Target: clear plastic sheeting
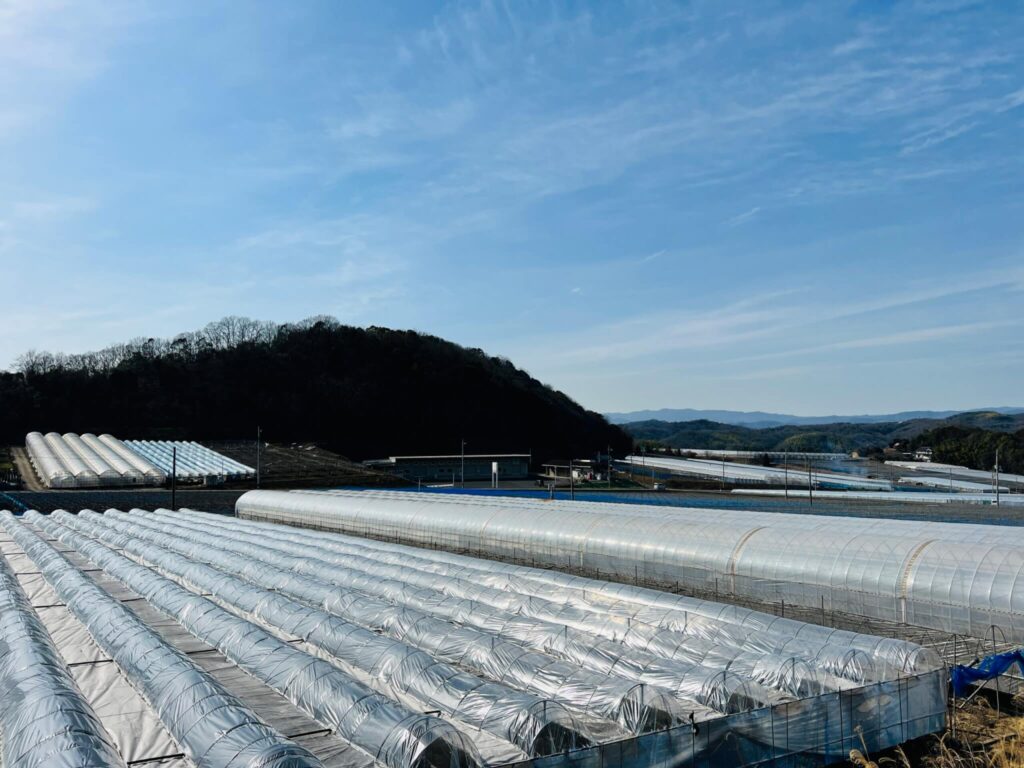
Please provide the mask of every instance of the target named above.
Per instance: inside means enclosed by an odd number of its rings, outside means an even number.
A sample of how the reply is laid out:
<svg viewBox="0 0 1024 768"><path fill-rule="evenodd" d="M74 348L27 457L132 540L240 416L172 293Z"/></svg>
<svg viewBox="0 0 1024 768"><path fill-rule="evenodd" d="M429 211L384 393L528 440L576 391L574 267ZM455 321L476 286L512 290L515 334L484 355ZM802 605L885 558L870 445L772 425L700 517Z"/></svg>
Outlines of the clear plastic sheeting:
<svg viewBox="0 0 1024 768"><path fill-rule="evenodd" d="M379 603L365 600L376 584L383 589L376 597L397 606L423 599L417 610L442 619L427 606L463 604L465 624L522 645L583 636L564 625L547 635L537 620L434 590L434 603L427 600L431 590L411 584L413 573L427 574L453 582L486 584L485 593L522 607L556 603L593 612L599 625L627 630L641 621L622 614L630 605L634 615L692 628L696 638L711 637L732 661L728 676L741 680L745 668L756 674L763 655L736 653L735 642L749 642L765 632L765 621L778 618L747 611L749 625L706 617L657 605L657 592L642 589L630 600L613 593L624 585L585 580L558 587L541 576L560 579L566 574L527 568L513 574L505 564L320 531L312 531L181 510L149 512L135 510L129 515L108 510L102 520L126 535L155 541L154 534L164 534L185 557L205 559L221 552L218 568L239 569L247 580L258 581L313 605L333 591L332 610L350 610L387 630L388 616L417 614L377 608ZM790 667L808 666L813 678L826 680L836 688L795 700L791 696L767 706L721 714L695 723L647 732L632 739L607 742L563 756L533 759L531 765L558 766L566 764L652 766L671 761L673 765L728 766L763 764L783 754L828 755L832 761L840 744L858 745L861 731L868 744L892 744L942 726L944 711L942 670L925 668L930 655L921 647L896 641L909 672L884 682L869 682L878 672L898 673L881 661L889 655L884 648L895 641L853 633L819 634L836 632L782 619L774 634L819 659L802 663L790 653ZM850 674L867 682L830 678L822 669L827 666L864 666L869 672ZM636 650L620 643L611 676L631 664ZM404 564L409 581L386 577L380 567L395 568ZM712 614L730 607L711 603L703 606ZM506 627L521 634L515 640L500 634ZM616 641L596 638L610 653ZM488 628L470 623L483 614ZM578 665L593 671L596 659ZM583 619L581 612L566 612L566 616ZM462 623L454 614L445 619L454 624ZM511 625L505 625L505 616L516 616ZM670 742L674 751L657 751ZM781 666L775 668L782 677L789 673ZM862 647L840 642L843 637ZM808 641L800 643L806 627Z"/></svg>
<svg viewBox="0 0 1024 768"><path fill-rule="evenodd" d="M125 485L142 485L147 483L147 478L137 467L133 465L111 447L99 439L96 435L89 433L81 434L81 441L101 459L120 475Z"/></svg>
<svg viewBox="0 0 1024 768"><path fill-rule="evenodd" d="M403 607L350 587L338 591L337 582L321 581L292 572L289 565L295 559L237 541L209 528L202 532L178 523L163 524L153 516L129 516L110 510L100 519L88 512L79 517L108 526L124 535L124 546L131 548L132 539L143 539L243 578L252 583L321 608L370 630L411 645L435 658L470 669L488 679L537 693L590 717L608 719L619 725L621 729L602 728L602 735L621 736L679 724L692 713L703 719L716 713L699 705L681 706L668 691L588 670L575 664L509 642L498 634L450 623L419 610ZM316 633L301 633L310 642L321 643L319 627Z"/></svg>
<svg viewBox="0 0 1024 768"><path fill-rule="evenodd" d="M835 630L633 586L356 537L186 511L26 514L27 520L71 550L104 570L93 574L108 595L121 590L112 579L130 587L137 613L185 652L182 641L221 652L199 654L203 668L234 692L257 686L299 716L274 690L294 704L309 681L324 697L303 699L309 707L322 706L318 720L325 729L381 728L379 702L387 703L390 713L408 713L424 732L438 725L447 735L414 752L412 768L470 768L465 759L476 744L507 744L504 758L489 751L487 764L541 768L727 768L834 764L855 747L875 752L944 728L946 679L943 668L927 669L930 655L915 645ZM531 757L509 743L442 713L439 719L407 691L385 690L385 677L423 655L550 701L580 715L596 738L586 747ZM770 705L735 701L724 714L695 705L680 691L631 679L650 660L666 676L695 665L723 678L756 683L747 690L772 697ZM607 706L629 689L643 693L637 712L668 712L663 697L685 708L662 726L625 730ZM383 649L405 644L408 655L379 654L384 677L364 668L363 647ZM388 768L402 761L358 747L340 733L323 736ZM83 636L50 631L63 656L67 646L91 641ZM98 678L81 687L114 738L118 735L93 697ZM346 708L352 685L363 685L372 697ZM551 614L572 622L559 625L540 616ZM305 719L294 734L318 727ZM284 722L261 710L282 730ZM294 738L314 750L304 735ZM776 648L786 636L789 650Z"/></svg>
<svg viewBox="0 0 1024 768"><path fill-rule="evenodd" d="M908 470L945 477L951 476L971 479L992 484L995 479L995 472L991 470L974 470L963 466L932 462L885 461L887 465ZM1017 485L1024 485L1024 475L999 472L999 481Z"/></svg>
<svg viewBox="0 0 1024 768"><path fill-rule="evenodd" d="M64 439L62 435L55 432L50 432L45 435L44 439L53 453L57 456L73 478L75 487L95 487L100 485L99 477L72 448Z"/></svg>
<svg viewBox="0 0 1024 768"><path fill-rule="evenodd" d="M374 577L396 578L467 600L454 619L486 626L502 625L521 642L540 644L581 663L676 690L722 712L778 701L778 695L764 690L762 685L777 689L779 693L805 696L822 690L843 687L842 677L856 684L876 678L875 663L859 650L831 644L827 638L794 642L789 631L762 630L756 633L712 619L701 620L685 612L674 616L643 614L630 604L602 605L593 599L606 585L596 582L576 591L575 602L566 599L574 593L533 583L533 570L518 571L513 567L467 558L458 566L440 561L447 555L331 534L276 529L269 546L287 549L301 560L293 567L304 570L315 566L309 559L314 551L333 564L359 562L361 570ZM204 515L203 525L224 526L223 519ZM232 528L264 525L257 531L265 536L271 526L258 523L240 523Z"/></svg>
<svg viewBox="0 0 1024 768"><path fill-rule="evenodd" d="M0 554L0 765L11 768L122 768L125 764L93 710L83 697L48 634L4 558Z"/></svg>
<svg viewBox="0 0 1024 768"><path fill-rule="evenodd" d="M88 629L94 640L115 662L127 678L150 704L184 751L199 768L320 768L320 763L310 753L274 731L177 650L170 647L120 602L110 596L72 565L55 549L7 512L0 512L0 524L34 562L69 609ZM38 514L28 513L32 519L42 520Z"/></svg>
<svg viewBox="0 0 1024 768"><path fill-rule="evenodd" d="M298 589L299 573L319 582L344 589L344 594L376 595L386 601L481 630L612 677L639 680L674 694L687 707L695 701L724 713L854 685L939 666L934 653L911 643L825 628L711 602L706 603L664 593L371 540L183 511L132 514L142 525L241 557L249 565L247 578L266 579L267 564L297 575L265 583L278 589ZM388 615L364 598L331 598L329 592L324 605L333 604L388 631ZM300 597L308 601L325 599L322 593L306 591Z"/></svg>
<svg viewBox="0 0 1024 768"><path fill-rule="evenodd" d="M248 479L255 477L255 470L218 452L197 443L189 441L162 441L133 440L126 441L125 445L157 466L166 474L170 474L176 465L176 474L179 479L202 481L207 478Z"/></svg>
<svg viewBox="0 0 1024 768"><path fill-rule="evenodd" d="M446 721L407 709L348 676L324 660L312 656L153 571L74 531L65 523L74 522L66 512L45 517L29 511L29 519L104 569L106 573L147 599L155 607L174 618L196 637L218 649L223 655L347 741L390 768L471 768L481 762L472 743ZM402 658L389 658L381 662L401 665Z"/></svg>
<svg viewBox="0 0 1024 768"><path fill-rule="evenodd" d="M853 748L874 755L897 744L941 730L945 727L947 674L943 669L778 705L697 724L648 733L627 741L603 744L572 754L568 759L546 758L518 764L515 768L625 768L735 768L750 767L801 768L846 763Z"/></svg>
<svg viewBox="0 0 1024 768"><path fill-rule="evenodd" d="M524 567L331 533L311 533L276 527L275 546L281 540L305 542L316 536L316 543L342 553L368 556L408 565L417 562L433 572L463 577L445 590L449 592L468 581L479 596L486 586L496 590L504 605L528 613L543 605L533 597L611 617L603 622L588 624L589 628L640 648L658 647L667 655L699 653L708 642L721 649L737 648L738 656L751 660L762 655L775 656L781 670L799 670L785 663L789 658L801 658L829 674L860 683L935 666L939 663L933 654L914 644L832 629L715 602L694 599L643 588L574 576L550 570ZM241 525L261 526L265 535L271 524L248 521ZM223 521L206 515L204 521L211 525L224 525ZM707 663L725 660L724 651L712 655ZM568 620L566 611L557 612L561 622ZM407 494L415 502L424 494ZM523 605L520 594L532 598ZM690 655L692 661L703 657ZM325 494L292 494L318 496Z"/></svg>
<svg viewBox="0 0 1024 768"><path fill-rule="evenodd" d="M147 484L156 486L163 485L167 479L167 474L150 461L129 448L124 442L110 434L103 434L97 439L136 470L142 474Z"/></svg>
<svg viewBox="0 0 1024 768"><path fill-rule="evenodd" d="M84 442L80 436L74 433L65 433L63 437L64 442L88 468L92 470L97 476L101 485L126 485L128 481L103 458Z"/></svg>
<svg viewBox="0 0 1024 768"><path fill-rule="evenodd" d="M108 542L196 588L209 591L218 602L239 613L288 634L304 638L306 642L341 662L345 668L363 675L392 697L410 696L424 708L436 708L454 720L512 743L528 755L548 754L587 745L591 739L580 737L581 726L557 703L476 678L407 645L298 602L280 594L263 589L227 573L168 550L164 536L156 545L138 540L146 535L136 529L120 534L105 528L105 519L86 511L75 518L60 512L60 522Z"/></svg>
<svg viewBox="0 0 1024 768"><path fill-rule="evenodd" d="M622 462L636 472L652 471L696 477L705 479L746 485L750 484L801 487L876 490L892 490L892 484L888 480L835 472L824 472L814 467L806 468L796 465L789 467L768 467L732 462L695 459L628 455Z"/></svg>
<svg viewBox="0 0 1024 768"><path fill-rule="evenodd" d="M37 431L26 434L26 447L30 460L41 480L50 488L112 487L162 484L167 477L108 434L99 439L94 435L69 433L62 435L52 432L44 436Z"/></svg>
<svg viewBox="0 0 1024 768"><path fill-rule="evenodd" d="M631 581L712 589L759 599L834 610L982 637L995 625L1011 640L1024 641L1024 554L1019 535L1003 526L972 526L926 522L783 515L766 513L565 502L550 505L542 501L489 499L484 503L471 496L358 492L305 493L254 491L242 495L235 507L241 517L315 527L500 558L532 557L536 563Z"/></svg>
<svg viewBox="0 0 1024 768"><path fill-rule="evenodd" d="M997 501L996 493L980 493L962 490L951 493L939 489L931 490L910 491L904 490L891 492L877 491L841 491L819 490L813 491L813 500L834 499L849 501L860 501L864 500L894 502L901 504L947 504L996 505ZM741 491L733 490L732 493L758 497L808 498L809 492L805 490L759 489L749 489ZM1006 507L1024 507L1024 493L999 494L998 505Z"/></svg>
<svg viewBox="0 0 1024 768"><path fill-rule="evenodd" d="M675 516L681 524L689 524L709 517L728 526L747 524L818 531L824 533L831 531L892 534L901 536L914 535L920 531L922 521L880 517L862 518L837 515L817 515L798 513L768 512L728 509L708 509L593 501L543 500L495 495L443 494L394 490L296 490L289 493L307 495L410 500L419 502L464 503L503 509L511 507L530 509L542 508L551 511L584 511L631 515L661 519ZM1009 539L1024 542L1024 529L1015 526L936 522L928 522L928 531L934 538L977 543L1003 541ZM899 497L913 494L900 491Z"/></svg>
<svg viewBox="0 0 1024 768"><path fill-rule="evenodd" d="M408 552L381 562L359 555L374 553L371 549L349 544L342 555L331 551L332 537L274 526L270 537L258 524L202 515L194 522L180 519L197 513L181 512L168 515L139 515L144 520L158 516L175 526L179 535L190 528L194 538L209 536L212 528L223 534L217 545L293 572L309 575L327 585L370 594L451 622L467 625L518 645L555 656L591 673L592 687L603 678L605 713L615 712L616 701L607 699L607 691L626 684L648 686L653 705L666 691L701 720L711 714L736 712L790 698L790 690L768 690L756 680L729 672L729 662L739 651L720 648L711 665L702 663L711 643L690 642L689 657L681 650L687 639L670 632L645 633L640 625L610 625L609 617L506 592L484 588L467 581L415 570L411 565L421 559ZM376 606L364 599L358 607L347 604L346 609L386 631L388 614L377 615ZM787 665L785 675L807 673L805 681L815 693L822 687L818 676L799 661L795 669ZM635 641L633 648L621 642L627 635ZM539 676L542 672L534 670L523 674Z"/></svg>
<svg viewBox="0 0 1024 768"><path fill-rule="evenodd" d="M75 487L76 483L75 478L41 433L37 432L31 432L26 435L26 447L30 461L41 479L48 487L57 489Z"/></svg>
<svg viewBox="0 0 1024 768"><path fill-rule="evenodd" d="M944 490L954 493L958 491L965 491L986 493L992 492L1008 493L1011 489L1007 486L997 486L991 483L954 479L946 477L926 475L915 475L913 476L901 476L897 481L902 485L913 485Z"/></svg>

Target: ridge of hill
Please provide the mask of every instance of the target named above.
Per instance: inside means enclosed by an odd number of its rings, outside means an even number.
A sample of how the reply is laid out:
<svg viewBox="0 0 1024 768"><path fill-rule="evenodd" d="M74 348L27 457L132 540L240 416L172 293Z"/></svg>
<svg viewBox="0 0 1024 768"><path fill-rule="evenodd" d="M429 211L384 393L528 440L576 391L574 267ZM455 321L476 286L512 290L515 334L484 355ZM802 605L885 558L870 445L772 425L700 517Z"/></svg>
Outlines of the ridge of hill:
<svg viewBox="0 0 1024 768"><path fill-rule="evenodd" d="M17 360L17 371L0 373L0 441L20 445L28 431L109 432L123 438L216 440L255 437L259 425L266 440L276 442L312 442L356 460L396 454L458 453L464 439L467 452L531 452L538 459L569 455L588 456L611 445L619 453L628 451L632 440L620 429L504 359L414 331L344 326L329 316L283 325L230 317L170 340L140 339L79 356L30 351Z"/></svg>
<svg viewBox="0 0 1024 768"><path fill-rule="evenodd" d="M707 420L725 424L761 428L788 425L808 426L840 423L861 424L900 422L923 419L941 420L966 412L953 410L939 411L906 411L888 414L869 414L845 416L799 416L788 414L754 411L683 409L660 409L629 412L614 412L604 414L612 424L624 424L649 421L684 422L700 420ZM981 412L1011 415L1024 413L1024 407L1004 406L974 409L968 412Z"/></svg>

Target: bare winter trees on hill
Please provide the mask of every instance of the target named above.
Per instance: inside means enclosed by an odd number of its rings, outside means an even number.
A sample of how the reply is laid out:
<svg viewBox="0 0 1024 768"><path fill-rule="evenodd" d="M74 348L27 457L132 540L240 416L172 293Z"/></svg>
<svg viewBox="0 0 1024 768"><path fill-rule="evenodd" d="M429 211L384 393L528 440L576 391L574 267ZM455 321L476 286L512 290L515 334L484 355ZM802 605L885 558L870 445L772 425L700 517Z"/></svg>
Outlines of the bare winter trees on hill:
<svg viewBox="0 0 1024 768"><path fill-rule="evenodd" d="M179 334L170 339L146 338L140 337L121 343L113 344L100 350L78 354L70 354L31 350L19 356L15 362L15 370L26 375L40 374L60 369L90 372L108 372L137 356L148 359L171 356L191 358L205 351L232 349L245 344L269 343L282 331L307 328L319 323L332 327L338 324L334 318L323 316L312 317L295 324L279 324L237 316L229 316L210 323L200 330Z"/></svg>

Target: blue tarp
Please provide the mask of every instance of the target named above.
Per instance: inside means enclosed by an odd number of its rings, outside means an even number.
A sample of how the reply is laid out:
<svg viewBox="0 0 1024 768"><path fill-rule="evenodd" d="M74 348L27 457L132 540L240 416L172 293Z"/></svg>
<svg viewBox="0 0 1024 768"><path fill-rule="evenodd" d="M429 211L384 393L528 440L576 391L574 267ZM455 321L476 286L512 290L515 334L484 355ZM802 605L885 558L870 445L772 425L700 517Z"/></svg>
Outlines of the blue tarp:
<svg viewBox="0 0 1024 768"><path fill-rule="evenodd" d="M953 667L951 671L951 682L955 696L961 696L968 692L971 685L976 682L995 678L1005 673L1015 664L1024 673L1024 648L989 656L980 661L977 666L968 666L958 665Z"/></svg>

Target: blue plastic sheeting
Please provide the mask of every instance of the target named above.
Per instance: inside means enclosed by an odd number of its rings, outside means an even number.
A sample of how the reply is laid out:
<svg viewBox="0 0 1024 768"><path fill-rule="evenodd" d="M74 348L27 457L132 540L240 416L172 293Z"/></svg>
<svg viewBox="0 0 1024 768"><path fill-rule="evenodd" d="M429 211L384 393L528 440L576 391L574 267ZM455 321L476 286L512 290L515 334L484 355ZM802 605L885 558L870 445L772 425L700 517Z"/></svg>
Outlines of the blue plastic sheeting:
<svg viewBox="0 0 1024 768"><path fill-rule="evenodd" d="M1024 649L1015 649L1015 650L989 656L985 658L976 666L970 666L958 665L952 668L951 679L954 695L963 696L975 682L993 679L1005 673L1015 664L1024 673Z"/></svg>

